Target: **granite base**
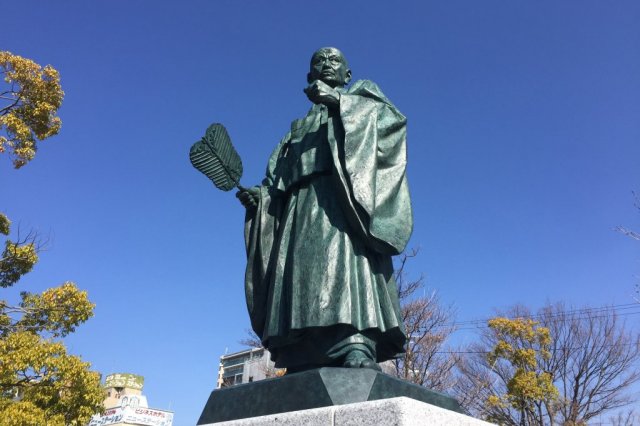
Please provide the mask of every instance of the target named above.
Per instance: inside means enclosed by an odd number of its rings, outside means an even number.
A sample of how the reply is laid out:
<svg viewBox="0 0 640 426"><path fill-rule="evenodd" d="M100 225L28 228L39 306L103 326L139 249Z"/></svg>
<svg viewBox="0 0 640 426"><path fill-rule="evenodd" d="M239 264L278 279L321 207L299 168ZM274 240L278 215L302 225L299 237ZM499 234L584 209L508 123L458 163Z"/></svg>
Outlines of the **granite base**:
<svg viewBox="0 0 640 426"><path fill-rule="evenodd" d="M211 424L211 426L270 426L274 425L289 426L367 426L373 425L380 426L492 426L492 424L469 416L405 397L388 399L297 411Z"/></svg>

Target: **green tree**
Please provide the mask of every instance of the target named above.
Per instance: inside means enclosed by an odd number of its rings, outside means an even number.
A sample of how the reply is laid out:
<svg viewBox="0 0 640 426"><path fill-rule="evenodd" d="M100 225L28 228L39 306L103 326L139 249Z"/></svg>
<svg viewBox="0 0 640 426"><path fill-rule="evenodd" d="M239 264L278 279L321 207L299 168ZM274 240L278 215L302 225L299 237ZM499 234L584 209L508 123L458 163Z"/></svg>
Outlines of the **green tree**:
<svg viewBox="0 0 640 426"><path fill-rule="evenodd" d="M89 300L85 291L81 291L70 281L60 286L49 289L40 294L22 292L16 305L0 298L0 424L8 426L45 425L49 426L86 425L94 413L102 411L104 396L99 373L90 370L90 364L68 353L60 340L93 315L94 306ZM51 66L42 67L34 62L6 51L0 51L0 71L4 79L0 82L0 153L8 152L16 169L20 168L35 157L37 142L58 133L62 122L56 115L64 95L60 85L58 72ZM12 287L37 264L40 245L38 235L31 232L24 237L18 232L14 240L7 238L0 259L0 288ZM0 212L0 234L9 237L12 222Z"/></svg>
<svg viewBox="0 0 640 426"><path fill-rule="evenodd" d="M19 426L36 425L62 426L87 424L93 414L101 411L104 394L98 373L90 370L90 364L66 352L65 346L59 339L73 332L75 328L93 315L94 304L90 302L85 291L81 291L70 281L60 286L49 289L40 294L21 292L19 303L12 305L0 299L0 417L3 425ZM8 287L14 284L36 264L39 246L37 236L32 234L17 242L7 239L0 261L0 286ZM0 214L0 233L9 236L10 222L5 215Z"/></svg>
<svg viewBox="0 0 640 426"><path fill-rule="evenodd" d="M0 72L3 78L0 82L0 153L7 152L11 156L15 169L20 168L34 158L37 148L37 142L57 134L61 126L61 120L56 114L61 105L64 95L61 87L58 71L49 65L42 67L33 61L11 53L7 51L0 51Z"/></svg>

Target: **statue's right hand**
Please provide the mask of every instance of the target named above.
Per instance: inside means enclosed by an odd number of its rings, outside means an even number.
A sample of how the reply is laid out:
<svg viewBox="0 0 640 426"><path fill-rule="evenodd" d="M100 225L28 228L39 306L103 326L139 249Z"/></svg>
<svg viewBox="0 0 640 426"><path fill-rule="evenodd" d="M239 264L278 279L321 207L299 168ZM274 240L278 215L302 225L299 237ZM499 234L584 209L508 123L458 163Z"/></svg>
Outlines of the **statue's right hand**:
<svg viewBox="0 0 640 426"><path fill-rule="evenodd" d="M236 193L236 196L240 201L245 208L249 209L256 208L258 204L260 193L260 186L256 186L251 188L240 190Z"/></svg>

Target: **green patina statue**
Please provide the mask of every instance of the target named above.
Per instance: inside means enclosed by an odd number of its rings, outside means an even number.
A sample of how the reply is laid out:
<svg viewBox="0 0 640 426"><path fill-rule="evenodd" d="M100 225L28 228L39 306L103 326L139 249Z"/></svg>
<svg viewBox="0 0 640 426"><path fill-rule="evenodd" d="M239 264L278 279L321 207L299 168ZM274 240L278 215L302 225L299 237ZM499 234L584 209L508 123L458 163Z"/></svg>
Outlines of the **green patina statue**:
<svg viewBox="0 0 640 426"><path fill-rule="evenodd" d="M372 81L362 80L345 89L351 78L351 71L343 54L336 48L321 48L313 54L307 79L309 86L303 91L314 105L305 117L295 121L270 158L262 185L240 190L236 195L246 208L245 236L248 260L245 279L247 303L253 328L272 355L277 367L286 367L291 373L326 366L339 366L357 368L378 368L376 363L394 358L404 351L405 337L391 258L404 250L412 231L412 214L406 175L406 119Z"/></svg>

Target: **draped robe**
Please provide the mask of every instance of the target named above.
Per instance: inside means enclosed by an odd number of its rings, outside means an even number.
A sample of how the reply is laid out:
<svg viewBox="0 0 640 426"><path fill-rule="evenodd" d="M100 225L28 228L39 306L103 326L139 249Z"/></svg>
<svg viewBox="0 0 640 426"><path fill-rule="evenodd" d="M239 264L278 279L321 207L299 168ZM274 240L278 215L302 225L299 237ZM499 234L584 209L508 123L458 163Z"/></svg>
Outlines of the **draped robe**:
<svg viewBox="0 0 640 426"><path fill-rule="evenodd" d="M412 231L412 214L406 176L406 119L370 80L355 82L347 91L342 91L338 108L328 108L321 104L313 106L305 118L295 121L270 158L256 208L247 210L245 233L248 260L245 279L246 298L252 326L279 367L339 365L351 344L361 344L379 363L402 353L405 339L391 257L403 251Z"/></svg>

